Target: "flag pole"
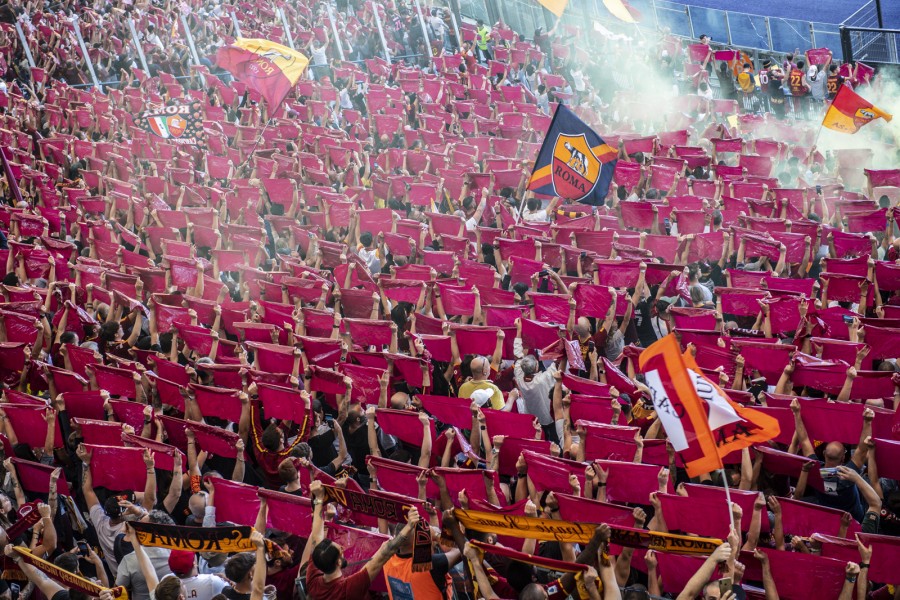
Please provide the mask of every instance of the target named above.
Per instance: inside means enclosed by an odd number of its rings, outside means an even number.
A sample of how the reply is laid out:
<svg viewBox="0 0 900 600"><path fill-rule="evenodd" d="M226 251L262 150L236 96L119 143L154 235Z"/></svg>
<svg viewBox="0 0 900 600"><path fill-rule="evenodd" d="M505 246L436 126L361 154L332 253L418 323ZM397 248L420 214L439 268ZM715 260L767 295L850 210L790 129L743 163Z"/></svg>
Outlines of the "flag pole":
<svg viewBox="0 0 900 600"><path fill-rule="evenodd" d="M731 528L736 531L733 512L732 509L732 502L726 473L724 468L720 470L721 473L726 495L726 499L728 504L728 511Z"/></svg>

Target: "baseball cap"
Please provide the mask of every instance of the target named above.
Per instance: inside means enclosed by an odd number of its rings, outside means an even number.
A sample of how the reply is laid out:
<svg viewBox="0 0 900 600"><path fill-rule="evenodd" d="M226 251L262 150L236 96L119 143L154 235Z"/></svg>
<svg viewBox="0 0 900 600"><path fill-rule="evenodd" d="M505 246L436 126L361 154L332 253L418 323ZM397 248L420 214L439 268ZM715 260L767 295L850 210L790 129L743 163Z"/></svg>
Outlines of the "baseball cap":
<svg viewBox="0 0 900 600"><path fill-rule="evenodd" d="M478 407L482 407L489 402L493 395L493 391L488 389L478 389L473 392L470 397L476 404Z"/></svg>
<svg viewBox="0 0 900 600"><path fill-rule="evenodd" d="M178 576L184 576L190 574L194 566L195 558L194 553L183 550L172 550L168 559L168 564L171 571Z"/></svg>

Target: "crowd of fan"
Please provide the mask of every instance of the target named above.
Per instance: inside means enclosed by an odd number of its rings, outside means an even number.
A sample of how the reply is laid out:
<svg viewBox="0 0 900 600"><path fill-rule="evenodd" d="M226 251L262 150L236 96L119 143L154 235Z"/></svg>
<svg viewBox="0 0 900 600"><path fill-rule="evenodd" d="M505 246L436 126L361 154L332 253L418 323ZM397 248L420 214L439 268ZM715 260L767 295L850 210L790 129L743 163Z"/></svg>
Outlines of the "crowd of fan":
<svg viewBox="0 0 900 600"><path fill-rule="evenodd" d="M867 575L900 532L897 442L891 441L895 410L900 242L894 242L898 172L862 170L898 158L890 132L878 130L868 150L820 152L811 125L789 119L782 82L821 101L854 78L820 80L832 62L807 73L799 56L766 65L761 89L752 64L693 59L680 40L664 34L643 49L622 51L619 40L560 23L527 39L501 24L455 27L447 10L426 7L421 22L412 2L337 0L332 24L324 3L304 1L281 5L297 46L310 57L309 75L277 111L213 64L215 49L237 36L287 40L274 6L246 3L6 2L0 9L4 80L0 87L0 143L9 162L0 217L0 258L6 265L0 308L0 438L4 451L0 543L27 579L3 575L0 598L81 597L22 561L13 544L108 587L124 586L133 600L307 598L330 600L390 592L392 598L477 597L495 598L805 598L900 598L895 573ZM782 435L729 459L726 470L690 480L665 436L635 361L641 349L672 332L735 400L778 415ZM565 103L619 151L619 164L604 207L536 197L524 188L556 103ZM140 546L129 521L201 527L223 522L256 525L255 553L202 554ZM459 507L598 524L593 540L584 546L501 537L461 528L451 510ZM623 547L608 561L610 531L605 523L727 539L706 561ZM325 494L321 484L414 498L407 524L366 528ZM177 145L134 127L140 111L186 100L200 102L205 120L202 146ZM590 566L580 579L478 551L471 540ZM432 571L411 572L412 528L423 518L434 525ZM42 520L18 539L7 539L17 508L37 499ZM281 527L269 509L279 502L310 518L302 531ZM772 114L738 113L738 93L767 97ZM70 20L75 15L103 90L93 88ZM679 86L679 95L663 108L651 97L650 80ZM126 457L144 485L114 488ZM127 20L133 18L148 65L142 70ZM31 68L14 24L19 23L37 63ZM374 14L377 9L392 58L385 58ZM182 13L192 31L198 65L181 28ZM713 506L732 528L691 506ZM715 71L721 98L713 99L708 76ZM580 352L566 353L560 340L576 340ZM723 477L735 488L729 509ZM386 573L409 586L385 585Z"/></svg>

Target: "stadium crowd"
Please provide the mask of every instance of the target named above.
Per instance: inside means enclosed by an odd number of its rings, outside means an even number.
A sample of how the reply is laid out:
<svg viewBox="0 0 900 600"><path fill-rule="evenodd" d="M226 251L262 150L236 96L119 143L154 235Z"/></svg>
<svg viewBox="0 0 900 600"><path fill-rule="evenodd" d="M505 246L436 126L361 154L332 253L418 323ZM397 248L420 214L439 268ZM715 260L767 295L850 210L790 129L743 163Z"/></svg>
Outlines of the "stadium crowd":
<svg viewBox="0 0 900 600"><path fill-rule="evenodd" d="M0 599L130 598L134 600L342 600L386 593L392 600L452 598L900 599L900 423L895 416L900 392L900 239L894 239L900 174L892 129L870 124L865 149L816 148L818 123L798 119L807 92L819 112L844 84L874 93L883 82L865 67L797 54L756 66L703 36L693 45L665 33L639 47L565 22L521 36L502 24L455 24L448 11L402 0L280 3L255 2L5 2L1 6L0 148L5 156L0 258L6 266L0 294L0 441L3 451L0 538L4 551ZM690 478L667 436L638 362L642 349L670 334L732 400L778 420L779 436L726 456L725 469ZM536 196L525 188L541 143L559 104L566 105L619 152L613 183L601 207ZM287 43L285 23L310 62L307 76L277 111L215 64L215 49L239 36ZM196 552L151 545L140 532L170 527L254 526L240 552ZM202 143L187 146L152 134L134 122L143 110L194 101L203 117ZM458 510L589 525L587 538L524 537L465 525ZM708 557L619 545L616 529L717 539ZM341 490L404 509L404 519L382 518L339 502ZM74 15L102 89L94 88L78 44Z"/></svg>

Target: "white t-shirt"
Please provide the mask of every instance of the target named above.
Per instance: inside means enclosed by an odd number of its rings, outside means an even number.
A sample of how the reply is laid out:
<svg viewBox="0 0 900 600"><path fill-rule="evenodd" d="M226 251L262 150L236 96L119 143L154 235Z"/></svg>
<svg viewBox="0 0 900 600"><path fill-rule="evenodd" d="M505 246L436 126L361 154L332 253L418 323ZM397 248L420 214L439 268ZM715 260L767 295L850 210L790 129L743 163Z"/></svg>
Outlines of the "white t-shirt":
<svg viewBox="0 0 900 600"><path fill-rule="evenodd" d="M326 51L327 46L316 46L314 43L311 47L311 53L312 61L313 65L317 66L326 65L328 61Z"/></svg>
<svg viewBox="0 0 900 600"><path fill-rule="evenodd" d="M226 581L215 575L196 575L198 576L182 579L185 590L185 600L211 600L211 598L222 591L228 585Z"/></svg>
<svg viewBox="0 0 900 600"><path fill-rule="evenodd" d="M91 506L89 512L89 518L97 533L98 541L114 578L116 577L118 568L118 563L115 559L114 550L114 543L118 534L125 533L125 525L124 521L114 526L110 525L110 519L105 512L99 503Z"/></svg>
<svg viewBox="0 0 900 600"><path fill-rule="evenodd" d="M550 222L550 219L546 209L540 209L536 211L531 211L527 209L522 213L523 221L531 223L546 223Z"/></svg>

